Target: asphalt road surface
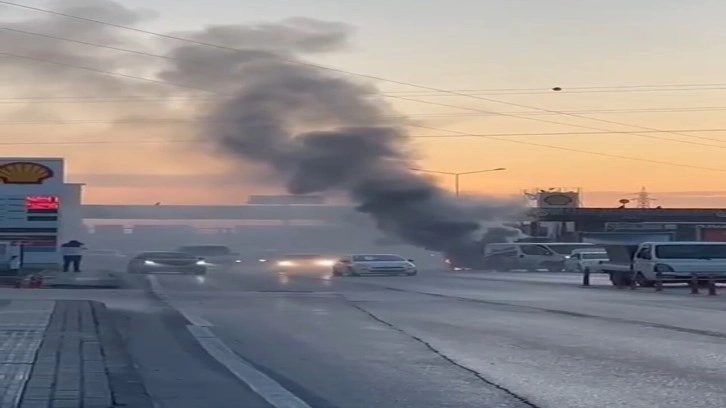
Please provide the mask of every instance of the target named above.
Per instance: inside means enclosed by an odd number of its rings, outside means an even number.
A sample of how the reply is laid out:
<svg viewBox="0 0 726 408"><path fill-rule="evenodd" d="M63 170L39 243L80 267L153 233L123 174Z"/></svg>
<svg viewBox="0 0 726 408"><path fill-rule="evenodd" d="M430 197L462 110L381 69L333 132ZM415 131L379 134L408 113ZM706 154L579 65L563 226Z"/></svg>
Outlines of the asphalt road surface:
<svg viewBox="0 0 726 408"><path fill-rule="evenodd" d="M132 288L115 291L90 291L66 295L102 298L115 311L133 357L158 407L268 407L272 406L325 408L412 407L581 408L622 407L633 408L726 407L726 291L718 296L689 295L686 288L668 288L661 294L650 289L616 290L597 276L591 288L580 288L578 276L567 274L490 273L423 271L416 277L329 277L326 271L282 274L259 268L210 271L206 277L157 275L153 278L130 278Z"/></svg>

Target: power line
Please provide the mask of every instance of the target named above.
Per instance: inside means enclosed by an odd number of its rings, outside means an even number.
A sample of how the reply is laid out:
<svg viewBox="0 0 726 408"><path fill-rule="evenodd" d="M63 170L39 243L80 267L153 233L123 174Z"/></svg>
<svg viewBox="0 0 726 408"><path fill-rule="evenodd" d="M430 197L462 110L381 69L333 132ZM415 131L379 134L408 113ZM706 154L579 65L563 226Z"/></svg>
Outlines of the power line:
<svg viewBox="0 0 726 408"><path fill-rule="evenodd" d="M288 63L305 66L381 81L418 88L439 93L444 93L518 107L546 112L559 114L576 118L638 128L645 130L658 130L658 129L603 119L590 117L578 114L564 113L533 106L500 100L427 86L420 85L371 75L359 73L332 67L279 57L275 59ZM85 21L174 40L235 52L243 52L243 50L212 43L203 42L117 24L94 19L57 12L51 10L28 6L14 2L0 1L1 4L32 10L53 15ZM596 128L587 126L569 124L565 122L549 121L536 118L500 113L501 115L520 119L578 127L586 129L604 131L609 129ZM676 139L668 139L656 136L649 136L633 133L634 136L643 137L658 140L666 140L671 142L714 147L715 145L687 141ZM715 141L720 143L724 141L674 132L666 132L671 134L683 137ZM57 37L56 39L67 41L77 42L79 41ZM424 101L392 96L398 99L406 99L419 102ZM144 78L143 80L158 82L166 82ZM86 45L100 46L92 43L81 42ZM164 58L170 58L153 54L144 54ZM121 51L136 52L117 48L113 48ZM112 73L119 76L124 74ZM189 89L189 86L180 85ZM51 38L55 36L45 36Z"/></svg>
<svg viewBox="0 0 726 408"><path fill-rule="evenodd" d="M103 74L167 85L198 90L212 93L216 93L203 88L198 88L162 80L148 78L125 74L72 64L45 59L3 52L0 52L0 55L9 56L22 59L56 65ZM394 98L404 100L433 105L449 107L459 109L470 110L476 112L541 122L568 126L591 130L616 133L618 132L590 126L586 126L551 120L528 117L500 112L495 112L472 108L421 100L410 98L397 96L393 96ZM668 139L656 136L647 135L642 132L628 133L637 137L668 141L679 143L720 148L726 148L726 146L722 146L697 142L693 142L684 140ZM711 140L723 143L726 141L706 137L683 134L682 135L695 138ZM547 112L561 114L557 111L550 111L542 110ZM673 132L660 132L663 133L675 133ZM571 114L565 114L568 116L574 116ZM649 129L658 131L657 129Z"/></svg>
<svg viewBox="0 0 726 408"><path fill-rule="evenodd" d="M82 70L85 70L91 72L131 79L166 85L203 91L208 92L214 92L186 85L174 83L166 81L143 77L125 74L88 67L51 60L5 52L0 51L0 56L4 56L55 65Z"/></svg>
<svg viewBox="0 0 726 408"><path fill-rule="evenodd" d="M480 100L547 112L555 113L559 112L536 107L488 98L427 86L414 84L345 70L301 61L278 58L280 61L355 76L438 92L467 97ZM204 46L236 52L243 52L243 50L159 33L102 21L48 10L0 0L0 4L8 5L60 16L96 23L142 33ZM520 116L498 112L493 112L470 108L441 104L437 105L488 113L497 114L501 116L523 119L600 131L610 131L609 129L605 129L528 117ZM85 69L90 71L131 78L174 85L168 82L141 77L137 77L68 64L5 53L0 53L0 55L7 55L76 68ZM658 130L628 124L571 114L566 115L582 119L604 121L604 122L650 130ZM636 136L682 143L702 145L712 147L718 146L680 140L668 139L632 133ZM408 100L421 103L436 104L429 101L423 101L410 98L396 97L399 99ZM532 143L541 147L548 147L562 150L567 148ZM574 152L603 155L607 154L569 149ZM676 134L681 136L699 138L703 137L684 134ZM611 157L618 157L633 160L638 160L624 156L608 155ZM668 163L644 159L642 160L661 164ZM695 167L686 165L673 164L679 166ZM716 139L710 139L719 142L723 141ZM214 91L203 90L209 92ZM713 170L709 168L701 168Z"/></svg>
<svg viewBox="0 0 726 408"><path fill-rule="evenodd" d="M213 122L224 123L220 121L211 121L204 117L190 119L178 118L160 118L94 119L72 119L50 120L20 120L0 121L0 126L37 125L82 125L105 124L144 124L167 123L198 123L203 121L209 123ZM494 137L511 136L557 136L580 135L585 136L612 135L619 134L628 135L638 133L652 133L650 134L677 132L692 133L697 133L726 132L726 128L700 128L698 129L675 129L644 131L617 131L565 132L537 132L482 134L474 133L467 133L455 135L430 135L410 136L416 138L426 138L430 137L434 138L445 137L486 137L490 136ZM426 126L407 125L413 127L430 128ZM452 131L443 129L434 128L438 130Z"/></svg>
<svg viewBox="0 0 726 408"><path fill-rule="evenodd" d="M427 86L400 81L367 74L358 73L338 68L278 57L277 60L292 64L305 66L350 75L422 89L439 93L444 93L512 106L548 112L557 112L538 107L495 99ZM84 17L63 13L41 8L0 0L0 4L12 6L49 14L80 20L159 37L234 52L243 52L243 50L218 44L210 43L151 31ZM588 117L577 114L563 114L567 116L582 119L638 128L645 130L657 130L657 129L614 121ZM702 139L696 136L671 132L676 136ZM653 139L669 140L675 142L686 142L673 139L667 139L651 136L646 136ZM537 120L536 118L520 117L513 115L503 115L528 120ZM590 130L608 130L589 127ZM559 124L574 126L564 123Z"/></svg>
<svg viewBox="0 0 726 408"><path fill-rule="evenodd" d="M720 172L726 172L726 169L699 166L680 163L670 162L650 159L627 156L577 149L543 144L518 140L493 137L488 140L493 140L524 145L548 148L549 149L558 150L591 155L613 158L664 165ZM463 136L469 136L465 132L461 132L447 129L443 129L432 127L428 129L450 132Z"/></svg>
<svg viewBox="0 0 726 408"><path fill-rule="evenodd" d="M529 133L493 133L485 134L458 132L451 130L437 128L424 126L417 126L425 129L445 131L446 132L457 132L453 134L413 135L408 135L409 138L417 139L440 138L499 138L503 137L556 136L592 136L614 134L629 134L633 131L611 132L545 132L539 133L535 132ZM184 143L194 141L204 142L199 139L142 139L120 140L88 140L65 142L12 142L0 143L9 145L22 144L39 145L51 143L67 144L65 143L82 144L87 143L91 144L98 143L127 143L144 142L157 143L155 142ZM678 130L686 132L726 132L726 128L722 129L696 129ZM88 123L92 124L101 123L117 123L112 121L83 121L83 123ZM194 121L186 120L179 120L179 122L188 123ZM52 125L57 124L49 121L47 125Z"/></svg>
<svg viewBox="0 0 726 408"><path fill-rule="evenodd" d="M170 60L175 60L175 58L157 54L117 47L96 43L88 42L51 35L28 31L12 28L0 26L0 30L18 33L26 35L56 40L101 48L135 54L145 56Z"/></svg>
<svg viewBox="0 0 726 408"><path fill-rule="evenodd" d="M517 134L483 134L479 135L438 128L429 128L432 130L439 130L455 134L432 136L411 136L415 138L444 137L454 138L459 137L475 137L498 141L570 152L584 154L642 162L677 167L720 172L726 172L726 169L722 169L656 160L591 151L524 141L501 138L507 136L522 136ZM0 145L7 146L24 146L35 145L39 146L50 145L101 145L138 144L157 144L180 143L207 143L198 139L168 139L166 140L105 140L83 141L19 142L0 142Z"/></svg>

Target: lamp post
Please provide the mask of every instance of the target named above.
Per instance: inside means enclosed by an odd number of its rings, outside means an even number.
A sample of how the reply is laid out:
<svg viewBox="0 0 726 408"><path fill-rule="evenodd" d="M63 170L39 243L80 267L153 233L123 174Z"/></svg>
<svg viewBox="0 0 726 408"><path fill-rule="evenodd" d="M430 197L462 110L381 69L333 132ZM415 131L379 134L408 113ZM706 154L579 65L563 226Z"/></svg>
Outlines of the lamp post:
<svg viewBox="0 0 726 408"><path fill-rule="evenodd" d="M460 172L452 172L436 171L424 169L415 168L410 169L413 170L427 173L447 175L454 177L455 189L455 195L459 197L460 191L460 176L465 175L484 173L499 171L503 171L507 168L497 168L481 170L476 171Z"/></svg>

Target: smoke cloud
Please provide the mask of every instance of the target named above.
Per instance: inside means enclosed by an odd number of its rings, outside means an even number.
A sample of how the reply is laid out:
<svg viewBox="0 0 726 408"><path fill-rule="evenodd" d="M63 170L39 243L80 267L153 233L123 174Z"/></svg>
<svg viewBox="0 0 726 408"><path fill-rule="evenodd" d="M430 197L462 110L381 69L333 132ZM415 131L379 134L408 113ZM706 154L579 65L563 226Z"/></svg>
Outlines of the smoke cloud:
<svg viewBox="0 0 726 408"><path fill-rule="evenodd" d="M157 79L184 86L180 89L163 83L146 82L5 56L0 58L0 76L12 78L15 94L41 96L49 95L163 97L171 95L199 96L197 89L206 90L204 102L160 105L152 110L147 105L133 104L83 108L86 115L108 115L120 119L168 116L188 120L169 129L169 133L195 132L215 153L242 167L251 162L268 168L290 194L328 193L346 195L361 213L371 216L380 230L415 245L442 252L473 245L482 231L482 223L498 220L509 214L503 207L483 200L475 201L453 196L424 175L412 171L415 159L408 147L409 137L404 123L370 85L304 63L306 56L343 50L349 46L352 28L344 24L297 17L276 23L210 26L196 31L171 33L178 36L235 48L238 52L164 39L150 39L102 25L38 14L35 18L2 22L6 35L0 35L0 50L67 64ZM54 10L132 26L154 16L152 12L132 9L108 0L64 0L55 3ZM162 58L157 58L67 42L25 34L21 30L157 54ZM119 137L158 132L142 122L134 127L124 124L125 134L114 130ZM36 110L39 116L65 117L68 112L62 108L50 111ZM40 83L37 78L53 78Z"/></svg>
<svg viewBox="0 0 726 408"><path fill-rule="evenodd" d="M475 233L481 229L481 221L493 219L501 215L492 209L456 198L436 185L428 178L413 171L413 159L406 148L409 138L403 124L392 119L392 110L376 95L374 89L292 59L308 50L297 46L309 41L290 41L290 27L280 27L281 35L272 35L273 26L265 26L269 38L286 38L274 47L255 47L251 43L241 52L220 54L190 46L177 49L174 54L179 63L176 71L164 73L165 77L177 80L193 80L197 85L224 82L234 95L212 111L202 133L204 139L216 144L228 157L264 164L274 171L292 194L343 192L356 204L357 210L372 217L379 229L417 246L439 251L471 246L477 239ZM204 38L215 43L224 43L230 39L208 29ZM330 34L329 39L336 38L343 44L346 37ZM331 40L326 46L335 48Z"/></svg>

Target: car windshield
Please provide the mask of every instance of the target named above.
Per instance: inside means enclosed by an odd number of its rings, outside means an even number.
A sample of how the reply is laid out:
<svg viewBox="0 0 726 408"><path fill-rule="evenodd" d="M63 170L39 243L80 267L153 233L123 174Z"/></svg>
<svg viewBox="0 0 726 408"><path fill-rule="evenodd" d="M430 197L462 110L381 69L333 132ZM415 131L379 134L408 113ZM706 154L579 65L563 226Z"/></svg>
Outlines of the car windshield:
<svg viewBox="0 0 726 408"><path fill-rule="evenodd" d="M405 259L399 256L393 255L357 255L353 257L353 261L360 262L368 262L389 261L405 261Z"/></svg>
<svg viewBox="0 0 726 408"><path fill-rule="evenodd" d="M559 244L555 245L551 244L546 246L557 254L568 255L572 253L572 251L579 249L588 248L592 247L591 245L575 244Z"/></svg>
<svg viewBox="0 0 726 408"><path fill-rule="evenodd" d="M190 254L181 252L146 252L148 253L143 253L138 257L145 258L150 259L148 258L161 259L194 259L195 257Z"/></svg>
<svg viewBox="0 0 726 408"><path fill-rule="evenodd" d="M228 255L232 253L229 248L225 246L185 246L179 248L180 252L197 255L203 256L205 255L209 256L214 255Z"/></svg>
<svg viewBox="0 0 726 408"><path fill-rule="evenodd" d="M692 245L657 245L655 248L656 257L662 259L726 259L726 244L694 244Z"/></svg>
<svg viewBox="0 0 726 408"><path fill-rule="evenodd" d="M603 252L594 252L592 253L582 253L581 255L582 259L601 260L608 259L608 257L607 253Z"/></svg>

